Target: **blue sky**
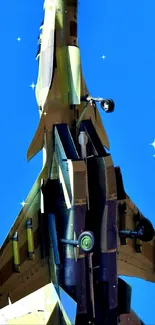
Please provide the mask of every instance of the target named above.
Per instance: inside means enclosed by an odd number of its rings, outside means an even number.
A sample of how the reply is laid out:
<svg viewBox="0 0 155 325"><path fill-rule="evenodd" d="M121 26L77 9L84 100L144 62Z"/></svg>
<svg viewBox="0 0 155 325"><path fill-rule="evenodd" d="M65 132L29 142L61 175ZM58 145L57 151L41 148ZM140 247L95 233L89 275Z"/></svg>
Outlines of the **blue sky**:
<svg viewBox="0 0 155 325"><path fill-rule="evenodd" d="M112 97L116 104L115 113L110 115L101 112L102 118L110 140L112 156L115 164L121 167L126 191L144 215L150 219L155 227L154 203L155 191L155 167L154 148L149 145L155 139L155 66L154 62L155 54L154 36L155 24L154 14L155 10L155 0L146 1L100 0L93 1L87 0L81 1L79 7L79 38L84 76L90 92L94 96ZM41 154L37 155L32 161L26 163L26 151L37 127L39 116L34 91L28 86L37 80L37 63L35 59L39 29L43 16L43 0L24 1L16 0L2 1L0 14L1 22L1 77L0 81L1 95L1 120L0 135L1 153L0 157L1 179L0 195L1 211L0 244L2 243L19 211L21 202L25 199L40 170L42 162ZM154 314L155 304L154 294L155 290L155 285L138 279L127 279L133 288L132 306L147 325L155 325L155 318ZM102 54L106 56L105 60L101 59ZM21 41L17 42L17 37L21 37Z"/></svg>

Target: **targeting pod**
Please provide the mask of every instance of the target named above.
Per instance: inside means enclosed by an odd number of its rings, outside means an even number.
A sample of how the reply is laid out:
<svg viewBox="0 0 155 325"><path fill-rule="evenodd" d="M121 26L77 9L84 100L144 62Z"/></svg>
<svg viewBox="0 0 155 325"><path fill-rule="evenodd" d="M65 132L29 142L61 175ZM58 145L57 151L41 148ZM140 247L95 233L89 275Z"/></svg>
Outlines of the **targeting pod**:
<svg viewBox="0 0 155 325"><path fill-rule="evenodd" d="M34 240L33 236L32 223L32 219L30 218L28 219L27 219L26 223L27 235L28 249L28 253L29 259L34 260Z"/></svg>
<svg viewBox="0 0 155 325"><path fill-rule="evenodd" d="M18 238L18 234L16 231L12 238L13 248L14 265L14 271L18 273L20 272L20 260L19 253Z"/></svg>
<svg viewBox="0 0 155 325"><path fill-rule="evenodd" d="M124 236L124 237L133 239L137 238L145 242L148 242L152 240L154 236L154 229L150 221L146 218L142 218L138 224L136 230L132 231L133 230L120 230L119 234L121 238L122 237Z"/></svg>
<svg viewBox="0 0 155 325"><path fill-rule="evenodd" d="M81 97L81 101L85 101L87 104L88 102L92 105L97 103L95 102L99 102L101 106L102 109L107 113L112 113L114 110L115 104L113 100L112 99L96 98L92 97L87 94L86 95Z"/></svg>

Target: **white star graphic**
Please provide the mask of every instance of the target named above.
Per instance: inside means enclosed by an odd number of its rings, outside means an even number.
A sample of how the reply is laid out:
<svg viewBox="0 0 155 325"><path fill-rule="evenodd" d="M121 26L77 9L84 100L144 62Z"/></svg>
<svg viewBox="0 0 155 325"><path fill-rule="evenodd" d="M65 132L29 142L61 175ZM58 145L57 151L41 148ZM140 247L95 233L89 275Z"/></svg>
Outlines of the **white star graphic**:
<svg viewBox="0 0 155 325"><path fill-rule="evenodd" d="M30 86L33 90L36 86L33 81L32 84Z"/></svg>
<svg viewBox="0 0 155 325"><path fill-rule="evenodd" d="M46 116L47 114L47 112L42 113Z"/></svg>
<svg viewBox="0 0 155 325"><path fill-rule="evenodd" d="M9 305L13 305L12 304L10 297L8 295L8 301Z"/></svg>
<svg viewBox="0 0 155 325"><path fill-rule="evenodd" d="M105 54L104 56L103 54L101 58L104 60L106 58Z"/></svg>
<svg viewBox="0 0 155 325"><path fill-rule="evenodd" d="M23 200L20 204L22 205L23 208L27 203L24 201Z"/></svg>
<svg viewBox="0 0 155 325"><path fill-rule="evenodd" d="M149 145L152 145L154 148L155 150L155 140L154 138L154 142Z"/></svg>
<svg viewBox="0 0 155 325"><path fill-rule="evenodd" d="M21 40L20 36L19 38L18 36L17 41L20 42Z"/></svg>

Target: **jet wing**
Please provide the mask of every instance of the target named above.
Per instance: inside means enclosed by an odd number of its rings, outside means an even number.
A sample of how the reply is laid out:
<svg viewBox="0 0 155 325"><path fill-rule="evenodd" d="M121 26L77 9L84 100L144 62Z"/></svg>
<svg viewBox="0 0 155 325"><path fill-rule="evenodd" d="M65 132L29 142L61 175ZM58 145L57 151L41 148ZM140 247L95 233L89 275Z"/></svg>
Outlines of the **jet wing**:
<svg viewBox="0 0 155 325"><path fill-rule="evenodd" d="M41 178L46 175L44 169L33 186L27 198L24 206L21 210L6 239L5 240L0 250L0 309L8 304L8 295L12 303L16 301L38 289L47 284L51 281L48 264L48 258L45 250L43 251L45 245L43 235L44 231L43 226L41 221L44 216L41 212Z"/></svg>
<svg viewBox="0 0 155 325"><path fill-rule="evenodd" d="M72 308L72 312L69 311L69 308L65 308L65 304L62 305L58 295L53 284L50 283L14 303L6 306L0 310L0 324L20 324L26 324L24 325L31 324L48 324L61 325L59 324L68 325L75 324L74 318L76 317L72 314L76 314L76 304L69 296L70 302L70 307ZM66 304L68 303L67 298L68 295L65 293ZM60 310L61 308L62 317L60 317Z"/></svg>
<svg viewBox="0 0 155 325"><path fill-rule="evenodd" d="M138 239L136 240L128 238L123 244L120 240L118 255L118 274L121 275L131 276L138 277L144 279L148 281L155 282L155 239L149 242L145 242ZM145 217L140 213L138 209L126 194L126 199L118 201L118 229L122 228L131 230L135 230L135 218L136 216L141 219Z"/></svg>

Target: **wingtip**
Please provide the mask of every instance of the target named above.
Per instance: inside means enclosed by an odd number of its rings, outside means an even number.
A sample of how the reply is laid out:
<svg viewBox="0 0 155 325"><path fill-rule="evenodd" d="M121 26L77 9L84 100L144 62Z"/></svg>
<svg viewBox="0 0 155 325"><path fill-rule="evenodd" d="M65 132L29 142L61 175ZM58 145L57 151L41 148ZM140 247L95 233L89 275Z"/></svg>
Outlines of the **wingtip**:
<svg viewBox="0 0 155 325"><path fill-rule="evenodd" d="M26 157L27 162L29 162L30 161L32 157L29 153L29 152L28 150Z"/></svg>

